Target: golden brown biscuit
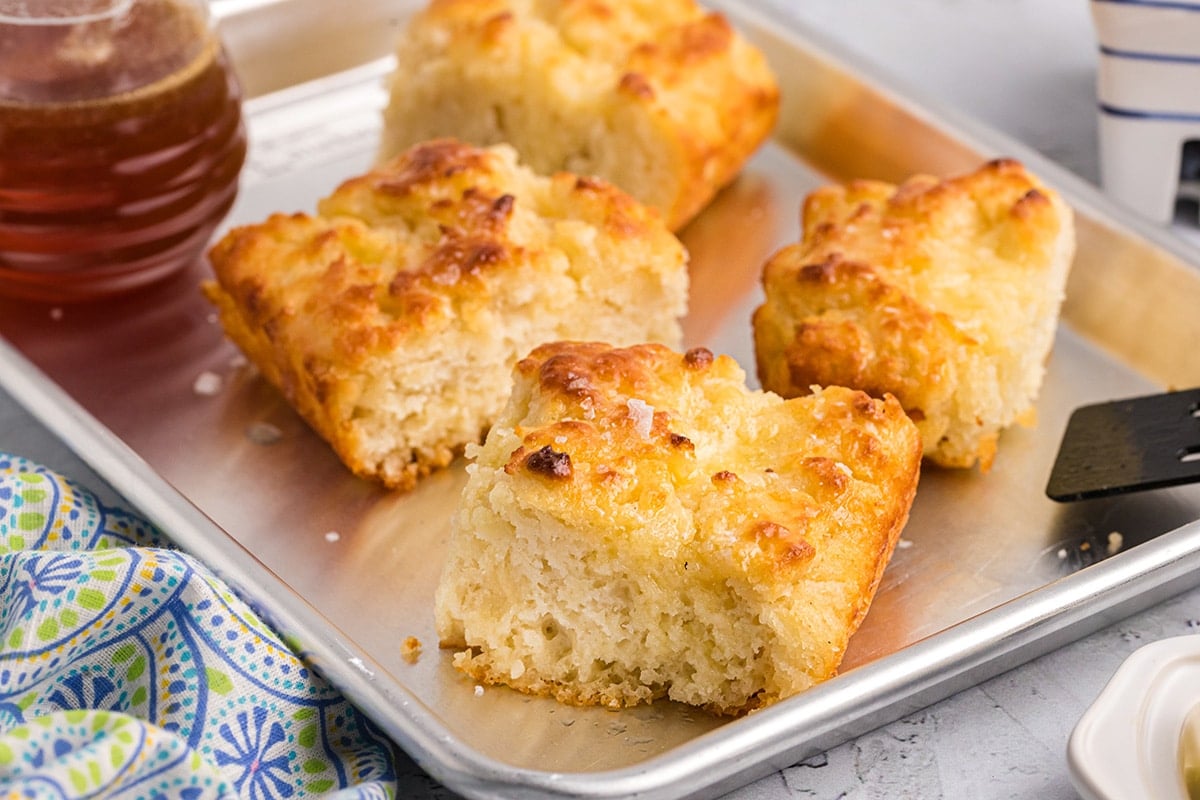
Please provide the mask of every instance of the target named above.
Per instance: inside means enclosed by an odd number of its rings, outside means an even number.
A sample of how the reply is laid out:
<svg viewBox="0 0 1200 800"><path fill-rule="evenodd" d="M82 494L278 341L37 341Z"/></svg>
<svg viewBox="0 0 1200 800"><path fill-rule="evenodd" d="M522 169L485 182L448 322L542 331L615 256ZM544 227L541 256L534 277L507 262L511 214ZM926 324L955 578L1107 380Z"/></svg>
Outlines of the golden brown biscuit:
<svg viewBox="0 0 1200 800"><path fill-rule="evenodd" d="M542 346L517 364L510 404L481 447L471 449L475 459L456 517L434 607L441 645L460 649L454 664L476 679L574 703L622 707L665 697L729 714L755 709L811 687L835 673L851 635L864 617L905 522L917 486L921 449L917 430L894 399L876 400L850 389L832 388L792 401L746 387L744 373L734 360L697 348L681 354L658 344L616 348L601 344L560 342Z"/></svg>
<svg viewBox="0 0 1200 800"><path fill-rule="evenodd" d="M544 174L560 170L606 178L661 213L674 231L694 216L737 172L773 129L778 109L779 88L764 58L718 14L706 12L691 0L551 0L434 0L409 23L399 42L380 154L387 158L421 140L448 135L478 144L508 142L517 148L523 160Z"/></svg>
<svg viewBox="0 0 1200 800"><path fill-rule="evenodd" d="M1014 160L996 160L969 174L947 180L918 175L898 187L873 180L817 189L804 202L802 242L782 249L765 266L763 280L766 299L753 318L758 374L763 386L784 396L803 395L814 385L845 385L879 395L893 393L916 422L924 440L925 455L934 463L951 467L991 466L1001 430L1031 416L1055 332L1075 244L1072 212L1062 199Z"/></svg>
<svg viewBox="0 0 1200 800"><path fill-rule="evenodd" d="M478 441L504 405L513 364L540 342L566 338L603 337L624 343L655 341L677 344L687 291L686 252L655 214L607 183L562 173L544 178L518 164L511 147L479 149L451 141L425 143L363 176L349 180L319 204L319 214L274 215L262 223L231 230L210 252L216 279L203 287L229 336L355 473L397 488L410 488L419 476L449 463L467 442Z"/></svg>

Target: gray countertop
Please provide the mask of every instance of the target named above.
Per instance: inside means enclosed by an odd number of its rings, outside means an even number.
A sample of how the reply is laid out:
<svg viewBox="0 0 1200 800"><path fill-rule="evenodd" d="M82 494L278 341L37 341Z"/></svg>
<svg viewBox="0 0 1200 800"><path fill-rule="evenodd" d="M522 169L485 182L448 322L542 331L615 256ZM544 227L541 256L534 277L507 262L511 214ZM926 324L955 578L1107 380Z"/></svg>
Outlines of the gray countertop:
<svg viewBox="0 0 1200 800"><path fill-rule="evenodd" d="M787 798L1075 798L1064 757L1071 729L1125 657L1140 646L1165 637L1194 632L1200 623L1199 589L1173 599L799 764L731 793L738 800L783 800ZM1031 146L1090 181L1098 181L1095 103L1096 48L1087 2L1077 0L763 0L783 12L828 34L832 39L926 95L951 104ZM106 493L101 482L85 464L6 395L0 392L0 448L36 459ZM406 762L400 797L419 798L452 796Z"/></svg>

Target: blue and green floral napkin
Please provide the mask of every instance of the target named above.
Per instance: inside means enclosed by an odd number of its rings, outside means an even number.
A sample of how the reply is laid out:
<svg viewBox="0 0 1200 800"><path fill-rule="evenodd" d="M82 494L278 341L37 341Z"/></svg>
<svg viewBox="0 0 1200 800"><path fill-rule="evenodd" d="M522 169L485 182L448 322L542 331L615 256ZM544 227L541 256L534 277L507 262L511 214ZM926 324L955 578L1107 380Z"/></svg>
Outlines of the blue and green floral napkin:
<svg viewBox="0 0 1200 800"><path fill-rule="evenodd" d="M137 798L386 798L396 794L395 754L389 741L353 706L305 663L203 564L170 546L160 533L128 510L104 506L92 493L48 469L17 456L0 452L0 796L21 798L104 797Z"/></svg>

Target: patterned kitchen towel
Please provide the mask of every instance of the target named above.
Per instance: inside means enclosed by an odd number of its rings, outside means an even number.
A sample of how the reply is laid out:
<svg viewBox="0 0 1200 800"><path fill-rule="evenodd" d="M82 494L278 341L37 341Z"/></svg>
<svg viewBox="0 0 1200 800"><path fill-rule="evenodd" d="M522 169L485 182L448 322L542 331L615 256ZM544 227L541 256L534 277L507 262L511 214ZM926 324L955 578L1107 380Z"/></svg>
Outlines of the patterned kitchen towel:
<svg viewBox="0 0 1200 800"><path fill-rule="evenodd" d="M28 798L101 797L140 798L387 798L396 793L395 753L390 742L353 706L305 663L203 564L170 546L159 532L127 510L103 505L91 492L48 469L20 457L0 452L0 797Z"/></svg>

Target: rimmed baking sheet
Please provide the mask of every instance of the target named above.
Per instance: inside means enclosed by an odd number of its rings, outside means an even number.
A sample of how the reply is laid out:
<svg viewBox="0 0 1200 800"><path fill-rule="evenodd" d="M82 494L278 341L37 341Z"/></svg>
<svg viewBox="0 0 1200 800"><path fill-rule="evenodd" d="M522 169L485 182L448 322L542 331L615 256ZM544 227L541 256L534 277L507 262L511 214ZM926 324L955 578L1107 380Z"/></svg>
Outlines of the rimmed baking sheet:
<svg viewBox="0 0 1200 800"><path fill-rule="evenodd" d="M759 300L758 269L772 251L797 237L800 198L822 182L860 177L899 180L914 172L953 174L999 154L1018 157L1067 195L1079 214L1079 253L1034 427L1008 432L990 474L926 470L905 536L839 677L801 696L734 722L666 703L622 712L574 708L500 689L476 690L435 646L431 602L450 513L464 478L461 464L426 481L412 494L389 493L354 478L225 340L197 289L205 264L151 291L97 306L52 307L0 301L0 384L136 505L248 595L350 696L436 778L469 797L709 797L843 741L1200 581L1200 491L1193 487L1060 506L1044 498L1043 489L1068 413L1079 404L1200 382L1200 365L1162 342L1200 338L1200 280L1189 253L1116 211L1097 192L1022 146L899 91L820 40L747 2L713 2L766 51L780 77L786 101L777 136L682 236L693 256L688 342L735 355L754 380L748 316ZM227 224L260 219L273 211L307 210L339 181L364 169L373 158L389 44L412 3L358 2L335 22L342 28L317 65L304 58L305 43L328 15L318 0L234 3L222 23L229 46L255 97L247 103L253 147L241 196ZM399 643L410 635L426 644L416 664L404 660Z"/></svg>

